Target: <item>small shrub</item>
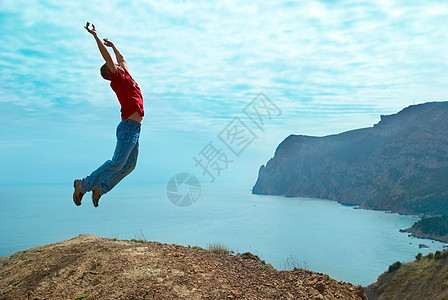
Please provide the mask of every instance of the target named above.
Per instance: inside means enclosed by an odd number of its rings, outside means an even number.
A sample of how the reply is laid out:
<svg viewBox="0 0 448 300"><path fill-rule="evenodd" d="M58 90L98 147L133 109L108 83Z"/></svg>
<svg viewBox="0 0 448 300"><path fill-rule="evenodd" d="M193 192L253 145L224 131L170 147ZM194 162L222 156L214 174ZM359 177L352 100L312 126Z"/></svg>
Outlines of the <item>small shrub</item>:
<svg viewBox="0 0 448 300"><path fill-rule="evenodd" d="M192 249L204 250L202 247L198 246L192 246Z"/></svg>
<svg viewBox="0 0 448 300"><path fill-rule="evenodd" d="M436 259L440 259L441 257L441 251L436 251L434 255L435 260Z"/></svg>
<svg viewBox="0 0 448 300"><path fill-rule="evenodd" d="M264 270L274 270L274 267L270 264L264 264L260 267Z"/></svg>
<svg viewBox="0 0 448 300"><path fill-rule="evenodd" d="M418 253L415 258L417 259L415 260L420 260L422 257L422 253Z"/></svg>
<svg viewBox="0 0 448 300"><path fill-rule="evenodd" d="M401 267L402 263L398 261L389 266L388 272L391 273L396 271Z"/></svg>
<svg viewBox="0 0 448 300"><path fill-rule="evenodd" d="M74 300L80 300L85 298L88 297L88 294L84 294L80 295L74 298Z"/></svg>
<svg viewBox="0 0 448 300"><path fill-rule="evenodd" d="M216 243L209 243L208 246L208 251L213 252L211 253L224 254L230 254L231 252L228 248L228 247L218 242L214 242Z"/></svg>
<svg viewBox="0 0 448 300"><path fill-rule="evenodd" d="M131 239L132 242L142 243L146 243L148 241L137 239Z"/></svg>
<svg viewBox="0 0 448 300"><path fill-rule="evenodd" d="M148 241L146 237L145 236L141 230L140 233L141 234L135 234L135 238L133 239L130 240L132 241L142 243L147 243Z"/></svg>
<svg viewBox="0 0 448 300"><path fill-rule="evenodd" d="M435 258L434 257L434 254L433 253L429 253L426 257L426 258L431 259Z"/></svg>

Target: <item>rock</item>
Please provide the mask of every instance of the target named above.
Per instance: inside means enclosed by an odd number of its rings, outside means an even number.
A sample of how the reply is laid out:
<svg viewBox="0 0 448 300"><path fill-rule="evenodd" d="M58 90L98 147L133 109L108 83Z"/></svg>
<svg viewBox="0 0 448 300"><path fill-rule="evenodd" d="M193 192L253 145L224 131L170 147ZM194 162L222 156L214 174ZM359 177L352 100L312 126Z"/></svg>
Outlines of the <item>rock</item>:
<svg viewBox="0 0 448 300"><path fill-rule="evenodd" d="M323 291L324 293L326 287L325 287L324 283L320 282L319 282L315 284L314 287L314 288L322 294L323 294Z"/></svg>
<svg viewBox="0 0 448 300"><path fill-rule="evenodd" d="M448 214L448 102L433 102L407 107L397 114L381 117L381 121L372 127L354 130L335 135L320 137L297 135L290 135L277 147L274 157L269 160L266 165L260 167L257 181L251 191L255 194L269 194L276 195L325 198L345 204L355 204L363 208L384 210L408 214Z"/></svg>
<svg viewBox="0 0 448 300"><path fill-rule="evenodd" d="M367 296L366 295L363 287L359 285L357 286L356 287L356 294L360 299L364 300L368 300Z"/></svg>
<svg viewBox="0 0 448 300"><path fill-rule="evenodd" d="M261 261L261 260L258 256L253 254L249 252L244 252L246 253L239 254L238 256L243 259L248 259L257 261Z"/></svg>
<svg viewBox="0 0 448 300"><path fill-rule="evenodd" d="M342 299L359 299L351 284L338 282L325 275L306 270L300 272L268 270L261 268L258 256L245 253L246 260L233 255L216 254L209 251L152 242L148 242L143 245L134 242L113 240L83 234L73 239L17 253L7 258L1 258L0 271L0 299L73 299L84 294L93 299L282 299L323 299L322 290L329 299L335 299L336 295ZM315 286L304 284L311 281Z"/></svg>

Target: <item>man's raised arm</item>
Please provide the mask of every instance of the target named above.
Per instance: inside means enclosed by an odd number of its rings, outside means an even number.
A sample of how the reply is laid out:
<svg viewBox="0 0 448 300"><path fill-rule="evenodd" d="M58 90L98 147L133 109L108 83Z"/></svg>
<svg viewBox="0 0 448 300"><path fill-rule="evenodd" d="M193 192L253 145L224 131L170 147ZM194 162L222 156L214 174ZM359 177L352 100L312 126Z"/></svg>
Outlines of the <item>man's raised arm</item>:
<svg viewBox="0 0 448 300"><path fill-rule="evenodd" d="M92 34L96 41L100 52L105 61L110 71L115 74L117 73L117 68L109 52L98 36L97 32L94 25L92 23L92 28L89 28L90 23L88 21L85 27L85 28L88 32ZM105 45L107 40L105 38Z"/></svg>
<svg viewBox="0 0 448 300"><path fill-rule="evenodd" d="M104 45L105 45L112 48L115 54L118 64L128 71L129 72L127 64L125 59L123 55L116 47L112 42L107 39L104 39Z"/></svg>

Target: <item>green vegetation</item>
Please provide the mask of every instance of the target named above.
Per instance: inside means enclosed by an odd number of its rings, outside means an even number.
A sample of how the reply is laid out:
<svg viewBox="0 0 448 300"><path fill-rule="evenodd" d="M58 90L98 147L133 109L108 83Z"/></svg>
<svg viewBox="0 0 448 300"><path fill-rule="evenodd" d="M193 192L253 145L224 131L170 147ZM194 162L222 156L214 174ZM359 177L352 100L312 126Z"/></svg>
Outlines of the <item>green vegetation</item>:
<svg viewBox="0 0 448 300"><path fill-rule="evenodd" d="M448 235L448 216L442 216L440 217L435 217L423 219L419 221L412 226L412 229L416 230L420 230L422 233L427 234L431 234L439 236L443 236Z"/></svg>
<svg viewBox="0 0 448 300"><path fill-rule="evenodd" d="M130 240L133 242L144 243L145 243L149 242L148 241L146 237L145 236L141 230L140 233L141 234L135 234L135 238Z"/></svg>
<svg viewBox="0 0 448 300"><path fill-rule="evenodd" d="M441 257L441 251L436 251L434 255L435 260L436 259L440 259Z"/></svg>
<svg viewBox="0 0 448 300"><path fill-rule="evenodd" d="M222 254L230 254L234 251L232 251L226 246L218 242L213 242L215 243L209 243L207 249L209 251L213 253Z"/></svg>
<svg viewBox="0 0 448 300"><path fill-rule="evenodd" d="M260 267L264 270L274 270L274 267L272 265L268 264L264 264Z"/></svg>
<svg viewBox="0 0 448 300"><path fill-rule="evenodd" d="M147 242L146 240L136 239L131 239L132 242L144 243L148 243Z"/></svg>
<svg viewBox="0 0 448 300"><path fill-rule="evenodd" d="M74 298L74 300L78 300L88 297L88 294L83 294L81 295L80 295Z"/></svg>
<svg viewBox="0 0 448 300"><path fill-rule="evenodd" d="M396 271L401 267L402 263L398 261L389 266L388 272L391 273Z"/></svg>
<svg viewBox="0 0 448 300"><path fill-rule="evenodd" d="M422 253L418 253L415 258L417 259L415 260L420 260L422 257Z"/></svg>
<svg viewBox="0 0 448 300"><path fill-rule="evenodd" d="M192 246L191 248L193 249L204 250L202 247L196 246Z"/></svg>
<svg viewBox="0 0 448 300"><path fill-rule="evenodd" d="M367 297L372 296L373 299L442 299L447 296L446 283L448 276L448 250L437 252L426 255L416 254L417 261L399 264L398 262L391 265L386 273L378 278L377 282L366 288L366 293ZM439 259L434 258L439 257Z"/></svg>

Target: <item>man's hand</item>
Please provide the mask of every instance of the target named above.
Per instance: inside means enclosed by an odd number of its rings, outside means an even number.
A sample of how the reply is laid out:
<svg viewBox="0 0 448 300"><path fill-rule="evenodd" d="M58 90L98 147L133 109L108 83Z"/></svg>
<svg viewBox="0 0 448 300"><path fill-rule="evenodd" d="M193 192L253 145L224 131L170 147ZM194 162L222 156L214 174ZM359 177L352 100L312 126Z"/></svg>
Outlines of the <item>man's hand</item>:
<svg viewBox="0 0 448 300"><path fill-rule="evenodd" d="M101 41L97 33L95 26L92 23L92 28L89 28L90 24L88 21L84 27L90 34L92 34L96 41L100 52L106 63L110 71L111 72L115 74L117 73L117 68L109 52L105 46Z"/></svg>
<svg viewBox="0 0 448 300"><path fill-rule="evenodd" d="M103 39L104 42L103 42L105 46L110 47L114 48L112 47L116 46L110 41L106 38Z"/></svg>
<svg viewBox="0 0 448 300"><path fill-rule="evenodd" d="M92 23L92 29L89 28L90 24L91 23L87 22L85 27L84 28L91 34L95 36L96 34L97 36L97 32L94 25Z"/></svg>

